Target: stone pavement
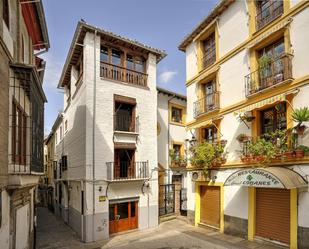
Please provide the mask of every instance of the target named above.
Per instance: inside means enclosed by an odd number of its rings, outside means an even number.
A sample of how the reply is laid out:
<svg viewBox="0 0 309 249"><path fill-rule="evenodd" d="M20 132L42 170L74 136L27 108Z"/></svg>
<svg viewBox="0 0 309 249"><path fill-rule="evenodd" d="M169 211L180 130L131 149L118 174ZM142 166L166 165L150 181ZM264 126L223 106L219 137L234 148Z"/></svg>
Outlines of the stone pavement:
<svg viewBox="0 0 309 249"><path fill-rule="evenodd" d="M38 221L37 244L39 249L80 249L84 248L91 249L279 249L284 248L260 241L258 242L250 242L244 239L219 233L210 229L194 227L179 219L168 221L161 224L158 228L139 231L138 230L113 236L107 241L103 241L96 243L82 243L71 229L63 223L63 221L56 217L45 208L38 208Z"/></svg>

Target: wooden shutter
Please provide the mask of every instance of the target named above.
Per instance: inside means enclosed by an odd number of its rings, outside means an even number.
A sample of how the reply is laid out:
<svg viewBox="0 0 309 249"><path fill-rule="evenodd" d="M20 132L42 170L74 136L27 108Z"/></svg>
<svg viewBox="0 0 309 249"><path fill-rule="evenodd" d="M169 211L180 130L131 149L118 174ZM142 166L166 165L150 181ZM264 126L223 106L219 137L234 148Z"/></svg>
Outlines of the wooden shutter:
<svg viewBox="0 0 309 249"><path fill-rule="evenodd" d="M284 243L289 244L290 238L290 190L280 189L256 188L256 235L262 237L273 240L276 240Z"/></svg>
<svg viewBox="0 0 309 249"><path fill-rule="evenodd" d="M201 208L200 220L202 224L203 223L219 228L220 224L220 187L217 187L201 186L200 192L201 200L200 198L201 204L200 203Z"/></svg>

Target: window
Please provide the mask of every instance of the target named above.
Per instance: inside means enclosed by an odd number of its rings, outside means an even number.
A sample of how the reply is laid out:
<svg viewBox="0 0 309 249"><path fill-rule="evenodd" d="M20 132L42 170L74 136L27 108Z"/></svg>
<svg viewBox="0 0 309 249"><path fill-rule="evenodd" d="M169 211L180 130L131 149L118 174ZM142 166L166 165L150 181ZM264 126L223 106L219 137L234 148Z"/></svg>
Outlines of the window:
<svg viewBox="0 0 309 249"><path fill-rule="evenodd" d="M15 163L21 164L25 164L26 163L27 143L27 116L20 106L14 101L13 100L12 107L12 161Z"/></svg>
<svg viewBox="0 0 309 249"><path fill-rule="evenodd" d="M61 166L62 164L62 171L66 171L68 167L67 160L67 156L65 155L66 156L62 156L62 160L60 161L62 161Z"/></svg>
<svg viewBox="0 0 309 249"><path fill-rule="evenodd" d="M121 64L121 53L122 55L121 51L114 49L112 49L111 60L111 64L119 66L121 66L122 62Z"/></svg>
<svg viewBox="0 0 309 249"><path fill-rule="evenodd" d="M283 13L283 1L281 0L258 0L260 1L256 1L257 9L257 15L256 20L257 30L261 29L262 28L275 19Z"/></svg>
<svg viewBox="0 0 309 249"><path fill-rule="evenodd" d="M65 133L67 131L68 127L68 121L66 119L65 124Z"/></svg>
<svg viewBox="0 0 309 249"><path fill-rule="evenodd" d="M3 19L8 29L10 28L10 22L9 18L10 20L9 5L9 0L3 0Z"/></svg>
<svg viewBox="0 0 309 249"><path fill-rule="evenodd" d="M217 128L214 126L210 126L212 127L202 128L201 131L201 139L202 141L200 142L207 142L212 144L217 142L218 140L218 135Z"/></svg>
<svg viewBox="0 0 309 249"><path fill-rule="evenodd" d="M137 71L143 73L145 72L145 60L144 58L135 56L128 54L126 56L126 68Z"/></svg>
<svg viewBox="0 0 309 249"><path fill-rule="evenodd" d="M215 62L216 60L216 47L215 36L215 32L213 32L208 38L203 41L203 48L204 52L203 61L203 67L205 68L209 66Z"/></svg>
<svg viewBox="0 0 309 249"><path fill-rule="evenodd" d="M261 111L261 132L262 134L274 132L276 129L283 130L287 128L286 108L286 104L284 103L279 103L273 107L265 110Z"/></svg>
<svg viewBox="0 0 309 249"><path fill-rule="evenodd" d="M56 146L58 143L58 139L57 135L58 135L56 131L55 136L55 140Z"/></svg>
<svg viewBox="0 0 309 249"><path fill-rule="evenodd" d="M106 62L108 63L109 61L108 50L109 49L105 47L101 47L100 58L101 61Z"/></svg>
<svg viewBox="0 0 309 249"><path fill-rule="evenodd" d="M172 111L171 118L172 122L181 123L182 123L183 120L182 119L183 110L180 108L175 107L173 106L171 110Z"/></svg>
<svg viewBox="0 0 309 249"><path fill-rule="evenodd" d="M182 145L180 144L173 144L173 148L175 156L175 158L176 160L180 158L181 156Z"/></svg>

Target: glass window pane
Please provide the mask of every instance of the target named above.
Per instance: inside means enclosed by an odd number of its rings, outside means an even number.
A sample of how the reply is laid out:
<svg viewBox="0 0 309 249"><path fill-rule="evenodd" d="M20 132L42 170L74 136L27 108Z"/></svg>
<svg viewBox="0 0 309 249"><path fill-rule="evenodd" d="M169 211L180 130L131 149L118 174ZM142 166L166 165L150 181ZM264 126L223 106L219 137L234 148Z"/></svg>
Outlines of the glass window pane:
<svg viewBox="0 0 309 249"><path fill-rule="evenodd" d="M134 70L134 63L133 56L128 54L127 53L126 63L126 65L127 63L126 68L133 70Z"/></svg>
<svg viewBox="0 0 309 249"><path fill-rule="evenodd" d="M117 214L121 217L118 218L123 219L129 218L128 217L128 202L124 203L118 203L117 206L117 212L118 210Z"/></svg>
<svg viewBox="0 0 309 249"><path fill-rule="evenodd" d="M144 73L145 71L145 60L142 58L136 58L135 61L135 69L136 71Z"/></svg>
<svg viewBox="0 0 309 249"><path fill-rule="evenodd" d="M105 47L101 47L100 58L100 60L104 62L108 62L108 49Z"/></svg>
<svg viewBox="0 0 309 249"><path fill-rule="evenodd" d="M172 121L175 122L180 122L178 123L182 122L182 110L178 108L172 107Z"/></svg>
<svg viewBox="0 0 309 249"><path fill-rule="evenodd" d="M113 49L112 50L112 61L111 63L115 65L119 65L117 66L121 65L121 51Z"/></svg>

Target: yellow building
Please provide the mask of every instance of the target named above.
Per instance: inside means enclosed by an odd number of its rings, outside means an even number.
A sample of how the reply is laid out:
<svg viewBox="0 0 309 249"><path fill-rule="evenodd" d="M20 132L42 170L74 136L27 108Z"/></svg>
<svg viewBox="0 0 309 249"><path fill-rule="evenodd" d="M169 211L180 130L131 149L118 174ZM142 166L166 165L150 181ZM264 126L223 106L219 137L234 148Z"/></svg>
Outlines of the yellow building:
<svg viewBox="0 0 309 249"><path fill-rule="evenodd" d="M222 0L208 15L179 45L179 49L186 53L187 121L188 134L193 134L192 145L196 139L199 145L207 141L217 153L215 159L211 161L209 173L205 175L205 165L189 165L188 169L195 184L188 181L188 217L193 223L207 225L229 234L238 235L252 240L259 238L290 246L290 248L309 248L309 220L307 212L309 205L309 196L307 183L309 171L309 157L303 154L308 151L309 141L308 129L303 133L303 124L292 119L292 114L300 108L309 106L309 69L308 65L309 51L307 43L309 39L309 1L281 1L270 0L260 1L244 1ZM224 152L218 152L223 146Z"/></svg>

